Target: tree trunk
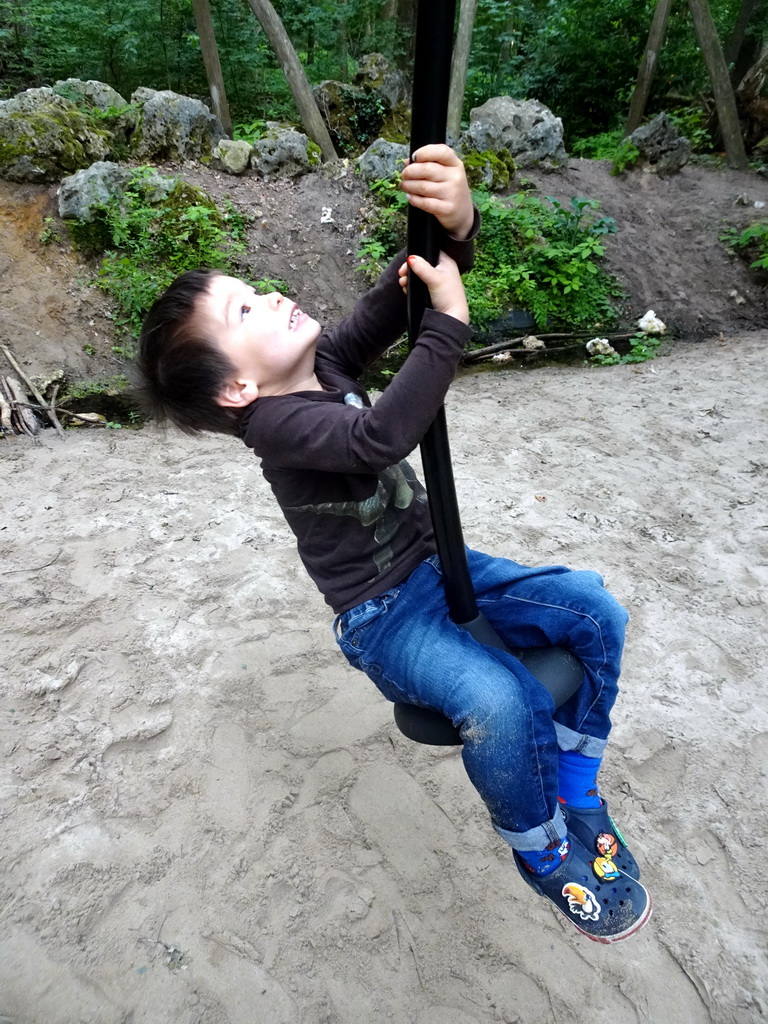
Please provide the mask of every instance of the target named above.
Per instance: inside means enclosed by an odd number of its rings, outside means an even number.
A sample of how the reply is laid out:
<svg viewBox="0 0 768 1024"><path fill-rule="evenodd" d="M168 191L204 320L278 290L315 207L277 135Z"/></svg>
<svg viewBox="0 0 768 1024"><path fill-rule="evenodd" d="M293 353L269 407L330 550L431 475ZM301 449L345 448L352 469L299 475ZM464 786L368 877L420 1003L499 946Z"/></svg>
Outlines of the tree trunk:
<svg viewBox="0 0 768 1024"><path fill-rule="evenodd" d="M626 138L641 124L656 69L659 52L663 44L670 13L674 0L658 0L651 26L644 54L640 64L636 85L632 97L624 134Z"/></svg>
<svg viewBox="0 0 768 1024"><path fill-rule="evenodd" d="M209 0L193 0L194 14L214 112L228 136L232 136L232 126L215 35Z"/></svg>
<svg viewBox="0 0 768 1024"><path fill-rule="evenodd" d="M249 5L269 40L288 83L306 133L320 148L325 160L334 160L337 155L327 128L313 97L310 85L294 48L280 18L269 0L248 0Z"/></svg>
<svg viewBox="0 0 768 1024"><path fill-rule="evenodd" d="M699 42L710 76L728 163L732 168L744 170L749 167L741 131L733 88L731 84L726 63L707 0L689 0L689 4Z"/></svg>
<svg viewBox="0 0 768 1024"><path fill-rule="evenodd" d="M757 36L747 40L746 33L750 24L763 7L767 0L742 0L738 16L725 50L725 59L730 68L730 76L733 87L737 88L742 79L760 52L761 42Z"/></svg>
<svg viewBox="0 0 768 1024"><path fill-rule="evenodd" d="M447 120L447 135L454 142L458 139L460 132L467 73L474 23L479 0L461 0L458 29L453 52Z"/></svg>
<svg viewBox="0 0 768 1024"><path fill-rule="evenodd" d="M405 47L399 65L402 70L412 71L415 45L416 23L416 11L417 7L416 0L397 0L397 18L399 38L405 40Z"/></svg>

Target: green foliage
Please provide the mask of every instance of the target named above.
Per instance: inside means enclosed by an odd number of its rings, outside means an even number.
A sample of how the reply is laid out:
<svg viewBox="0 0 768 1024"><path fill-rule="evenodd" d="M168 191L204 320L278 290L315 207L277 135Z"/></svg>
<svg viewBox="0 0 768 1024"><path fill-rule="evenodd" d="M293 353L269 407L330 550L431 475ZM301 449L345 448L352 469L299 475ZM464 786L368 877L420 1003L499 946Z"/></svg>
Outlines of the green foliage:
<svg viewBox="0 0 768 1024"><path fill-rule="evenodd" d="M128 389L129 383L126 377L120 373L108 378L96 379L72 383L68 385L59 400L62 405L81 403L86 399L104 395L113 396L121 394Z"/></svg>
<svg viewBox="0 0 768 1024"><path fill-rule="evenodd" d="M573 152L580 157L589 159L610 160L613 164L611 172L613 176L618 176L636 163L640 155L640 151L629 140L624 138L623 130L619 129L613 131L601 133L578 140L573 145Z"/></svg>
<svg viewBox="0 0 768 1024"><path fill-rule="evenodd" d="M248 122L241 122L233 125L233 139L238 140L245 141L252 145L256 141L265 135L267 122L262 119L255 119Z"/></svg>
<svg viewBox="0 0 768 1024"><path fill-rule="evenodd" d="M202 266L231 271L236 258L243 249L244 221L229 204L221 210L203 191L179 180L168 196L158 201L151 168L141 167L136 169L125 192L94 208L94 219L91 223L75 222L71 229L74 243L88 254L103 253L98 281L99 287L112 296L118 309L114 321L129 339L138 335L144 317L155 298L179 273ZM131 355L131 340L115 347L123 355Z"/></svg>
<svg viewBox="0 0 768 1024"><path fill-rule="evenodd" d="M732 228L727 229L720 237L730 248L737 251L750 260L750 267L760 270L768 271L768 220L762 220L751 225L742 231Z"/></svg>
<svg viewBox="0 0 768 1024"><path fill-rule="evenodd" d="M603 237L618 230L612 218L598 216L599 202L575 197L566 207L556 199L543 199L525 191L501 200L484 189L473 190L473 200L483 216L483 229L477 241L475 267L464 278L472 323L482 328L514 307L530 310L540 328L551 322L571 328L609 322L615 317L612 299L618 294L617 286L599 265L604 254ZM407 200L395 180L383 180L370 185L378 205L358 255L363 273L371 281L404 244Z"/></svg>
<svg viewBox="0 0 768 1024"><path fill-rule="evenodd" d="M709 118L706 112L696 105L687 107L681 107L668 111L669 116L679 133L687 138L691 144L692 152L698 154L711 153L713 149L713 141L708 125Z"/></svg>
<svg viewBox="0 0 768 1024"><path fill-rule="evenodd" d="M617 294L616 285L599 265L605 252L602 237L617 230L612 218L595 216L600 204L593 200L573 198L568 208L553 199L543 199L529 193L519 193L506 200L499 200L479 190L472 195L484 219L474 269L464 278L473 322L482 327L513 307L530 310L539 329L551 323L573 328L611 321L615 316L611 297Z"/></svg>
<svg viewBox="0 0 768 1024"><path fill-rule="evenodd" d="M47 246L61 241L61 237L56 227L56 220L52 217L46 217L44 220L44 226L39 235L39 240L41 245Z"/></svg>
<svg viewBox="0 0 768 1024"><path fill-rule="evenodd" d="M623 355L618 354L610 355L596 354L590 357L590 362L595 365L606 366L611 365L640 363L655 358L661 345L661 336L638 332L630 340L630 347L629 352Z"/></svg>
<svg viewBox="0 0 768 1024"><path fill-rule="evenodd" d="M371 183L369 189L375 200L375 207L366 233L367 237L356 254L360 269L369 283L373 283L389 261L402 246L405 238L406 222L407 198L396 179L381 179Z"/></svg>

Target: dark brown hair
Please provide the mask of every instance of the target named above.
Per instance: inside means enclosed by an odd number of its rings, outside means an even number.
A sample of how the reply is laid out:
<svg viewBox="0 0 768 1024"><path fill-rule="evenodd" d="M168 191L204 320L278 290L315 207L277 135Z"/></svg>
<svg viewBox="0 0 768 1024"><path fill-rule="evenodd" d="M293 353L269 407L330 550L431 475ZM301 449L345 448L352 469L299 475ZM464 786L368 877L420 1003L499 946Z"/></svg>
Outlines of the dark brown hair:
<svg viewBox="0 0 768 1024"><path fill-rule="evenodd" d="M207 331L205 322L198 309L199 300L208 290L212 278L220 272L213 270L196 270L184 273L154 302L143 324L134 371L134 390L145 412L159 423L171 422L183 431L192 434L204 431L239 435L240 410L220 406L215 399L235 374L235 368Z"/></svg>

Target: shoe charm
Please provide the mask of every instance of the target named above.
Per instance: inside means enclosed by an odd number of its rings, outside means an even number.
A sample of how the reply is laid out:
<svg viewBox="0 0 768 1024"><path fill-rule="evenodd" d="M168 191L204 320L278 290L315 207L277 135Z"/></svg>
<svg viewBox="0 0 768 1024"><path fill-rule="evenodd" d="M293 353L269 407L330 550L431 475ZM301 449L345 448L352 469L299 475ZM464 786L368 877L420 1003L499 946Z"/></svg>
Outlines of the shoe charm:
<svg viewBox="0 0 768 1024"><path fill-rule="evenodd" d="M599 856L594 861L592 865L594 873L600 878L608 881L618 879L621 875L613 860L618 850L618 844L616 838L609 833L600 833L595 840Z"/></svg>
<svg viewBox="0 0 768 1024"><path fill-rule="evenodd" d="M568 883L562 887L562 895L567 898L570 912L584 920L591 920L596 921L600 915L601 907L594 894L587 888L577 883Z"/></svg>

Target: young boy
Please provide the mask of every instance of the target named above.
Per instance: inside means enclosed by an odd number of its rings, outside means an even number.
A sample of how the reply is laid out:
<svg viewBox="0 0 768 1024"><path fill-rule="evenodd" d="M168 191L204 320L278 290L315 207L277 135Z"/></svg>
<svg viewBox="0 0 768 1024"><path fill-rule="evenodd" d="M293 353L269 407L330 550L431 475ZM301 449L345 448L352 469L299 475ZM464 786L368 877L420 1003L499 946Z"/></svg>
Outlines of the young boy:
<svg viewBox="0 0 768 1024"><path fill-rule="evenodd" d="M556 567L531 568L469 550L468 557L479 609L510 648L556 645L569 648L585 668L580 690L555 712L551 696L512 655L481 645L449 619L426 495L406 461L439 410L469 336L467 305L459 271L469 269L478 225L461 161L447 146L422 147L403 171L403 187L413 205L435 215L445 232L437 268L417 256L397 257L346 320L328 331L279 292L259 296L242 281L210 271L193 271L180 277L152 307L142 331L138 367L145 404L158 419L170 420L187 432L210 430L238 435L261 459L261 468L295 534L303 563L335 613L337 642L350 663L367 674L387 699L435 708L462 730L464 768L488 808L495 830L512 848L521 875L581 931L597 941L612 942L635 933L651 916L650 896L637 880L639 871L598 792L596 778L610 728L609 714L615 700L627 614L604 589L597 573ZM358 377L405 330L407 267L427 284L433 309L425 311L418 339L397 376L373 407Z"/></svg>

